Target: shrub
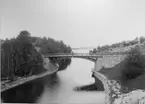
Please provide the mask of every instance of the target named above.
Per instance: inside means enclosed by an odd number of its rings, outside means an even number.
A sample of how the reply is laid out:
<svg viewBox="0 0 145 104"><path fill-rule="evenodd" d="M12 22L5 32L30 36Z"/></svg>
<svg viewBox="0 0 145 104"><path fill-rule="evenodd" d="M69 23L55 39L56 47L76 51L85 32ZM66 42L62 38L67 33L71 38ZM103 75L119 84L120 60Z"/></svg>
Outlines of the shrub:
<svg viewBox="0 0 145 104"><path fill-rule="evenodd" d="M122 71L121 73L124 80L129 80L134 79L141 75L145 73L145 55L143 55L140 51L139 47L136 47L130 50L128 55L127 56L124 61L124 68L123 66Z"/></svg>

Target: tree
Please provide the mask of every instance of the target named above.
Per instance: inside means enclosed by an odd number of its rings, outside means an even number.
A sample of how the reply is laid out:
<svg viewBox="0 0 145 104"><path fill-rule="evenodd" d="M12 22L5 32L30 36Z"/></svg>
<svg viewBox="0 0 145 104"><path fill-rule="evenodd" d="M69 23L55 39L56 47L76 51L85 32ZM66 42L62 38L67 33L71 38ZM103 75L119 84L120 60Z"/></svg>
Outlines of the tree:
<svg viewBox="0 0 145 104"><path fill-rule="evenodd" d="M141 36L143 37L140 37L140 43L144 43L145 41L145 37Z"/></svg>
<svg viewBox="0 0 145 104"><path fill-rule="evenodd" d="M97 48L98 51L101 51L101 47L99 45Z"/></svg>
<svg viewBox="0 0 145 104"><path fill-rule="evenodd" d="M65 53L71 53L72 51L71 47L66 45L65 45L63 41L55 41L54 39L50 38L42 37L44 38L39 38L39 45L37 46L40 46L40 50L41 54L48 55L46 54L50 54ZM57 62L59 65L60 66L59 69L62 70L64 69L70 64L71 60L70 58L54 58L56 59L52 58L48 58L52 61L50 62Z"/></svg>
<svg viewBox="0 0 145 104"><path fill-rule="evenodd" d="M23 76L33 74L39 73L44 71L43 68L43 61L41 55L40 55L32 44L31 39L30 33L27 31L21 31L18 37L10 39L11 40L6 39L4 43L2 45L2 67L1 72L2 70L1 76L4 77L8 77L16 75L19 76Z"/></svg>
<svg viewBox="0 0 145 104"><path fill-rule="evenodd" d="M92 53L97 53L97 49L95 48L94 48Z"/></svg>
<svg viewBox="0 0 145 104"><path fill-rule="evenodd" d="M124 61L124 66L121 73L122 73L122 76L124 80L129 80L134 79L139 76L145 73L145 55L140 52L140 48L138 47L134 47L136 48L132 48L127 56Z"/></svg>

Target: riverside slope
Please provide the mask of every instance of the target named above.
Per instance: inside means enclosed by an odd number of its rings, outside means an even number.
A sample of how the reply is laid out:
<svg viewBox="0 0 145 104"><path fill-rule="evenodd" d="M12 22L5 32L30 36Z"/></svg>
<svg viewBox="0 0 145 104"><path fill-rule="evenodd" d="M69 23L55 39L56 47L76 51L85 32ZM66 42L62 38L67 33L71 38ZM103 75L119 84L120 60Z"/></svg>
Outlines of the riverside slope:
<svg viewBox="0 0 145 104"><path fill-rule="evenodd" d="M132 91L126 94L124 94L120 92L121 86L114 80L108 80L108 78L104 75L100 73L93 70L94 75L100 80L101 80L104 86L105 91L106 95L105 100L106 104L145 104L145 91L140 89Z"/></svg>
<svg viewBox="0 0 145 104"><path fill-rule="evenodd" d="M43 58L44 62L44 68L48 70L44 72L37 75L33 75L28 77L20 77L20 78L15 80L15 81L9 83L5 83L1 84L1 92L5 91L9 89L17 86L28 82L34 80L45 76L48 75L52 74L58 71L58 64L52 64L49 60L48 58Z"/></svg>

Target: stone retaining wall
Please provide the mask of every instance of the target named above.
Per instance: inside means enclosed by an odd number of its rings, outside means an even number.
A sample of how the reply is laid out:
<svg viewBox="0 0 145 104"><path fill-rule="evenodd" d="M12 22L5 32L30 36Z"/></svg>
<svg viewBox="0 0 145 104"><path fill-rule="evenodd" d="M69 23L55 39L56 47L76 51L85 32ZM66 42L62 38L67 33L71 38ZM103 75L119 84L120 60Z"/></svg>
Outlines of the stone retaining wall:
<svg viewBox="0 0 145 104"><path fill-rule="evenodd" d="M98 72L93 71L95 77L97 77L101 82L102 80L103 86L104 84L104 89L106 94L105 99L106 100L105 103L107 104L111 104L111 101L109 93L110 95L110 91L107 78L102 74Z"/></svg>
<svg viewBox="0 0 145 104"><path fill-rule="evenodd" d="M103 86L104 84L104 89L106 94L105 101L106 99L105 104L145 104L145 91L141 89L135 90L126 94L121 93L121 87L122 89L121 85L114 80L108 80L106 76L98 72L94 71L93 72L95 77L97 77L101 82L102 80Z"/></svg>

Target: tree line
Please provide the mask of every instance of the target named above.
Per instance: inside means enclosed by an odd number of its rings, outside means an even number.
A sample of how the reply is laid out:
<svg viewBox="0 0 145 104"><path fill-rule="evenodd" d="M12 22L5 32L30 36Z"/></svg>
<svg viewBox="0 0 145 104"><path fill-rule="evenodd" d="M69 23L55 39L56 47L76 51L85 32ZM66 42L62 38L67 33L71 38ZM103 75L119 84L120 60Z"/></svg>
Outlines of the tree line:
<svg viewBox="0 0 145 104"><path fill-rule="evenodd" d="M28 31L24 30L23 32L22 30L16 38L7 39L2 41L1 48L1 75L2 79L6 79L4 78L8 77L13 80L14 76L26 76L31 75L38 74L47 70L43 68L43 60L42 55L45 55L49 53L59 53L57 52L70 53L71 51L71 47L64 44L63 41L55 41L54 39L43 37L44 38L38 37L32 37L30 33ZM72 59L67 58L55 60L52 58L53 59L49 59L53 62L57 62L60 66L60 70L64 69L70 64L71 60Z"/></svg>
<svg viewBox="0 0 145 104"><path fill-rule="evenodd" d="M53 39L48 37L49 38L45 37L42 38L38 37L33 37L33 39L32 39L36 47L38 47L40 53L44 55L52 54L65 53L71 53L72 51L71 47L66 45L66 44L63 43L63 41L57 41ZM68 64L69 66L71 62L71 58L61 58L57 57L59 58L49 58L49 60L53 63L58 63L59 67L59 70L63 70L67 68Z"/></svg>
<svg viewBox="0 0 145 104"><path fill-rule="evenodd" d="M89 51L89 53L95 53L103 51L109 51L113 49L114 48L122 47L126 47L132 45L139 44L137 43L145 44L145 37L141 36L143 37L139 37L138 39L138 37L133 40L128 41L124 41L112 44L113 45L109 45L99 46L97 48L93 48L95 49Z"/></svg>

